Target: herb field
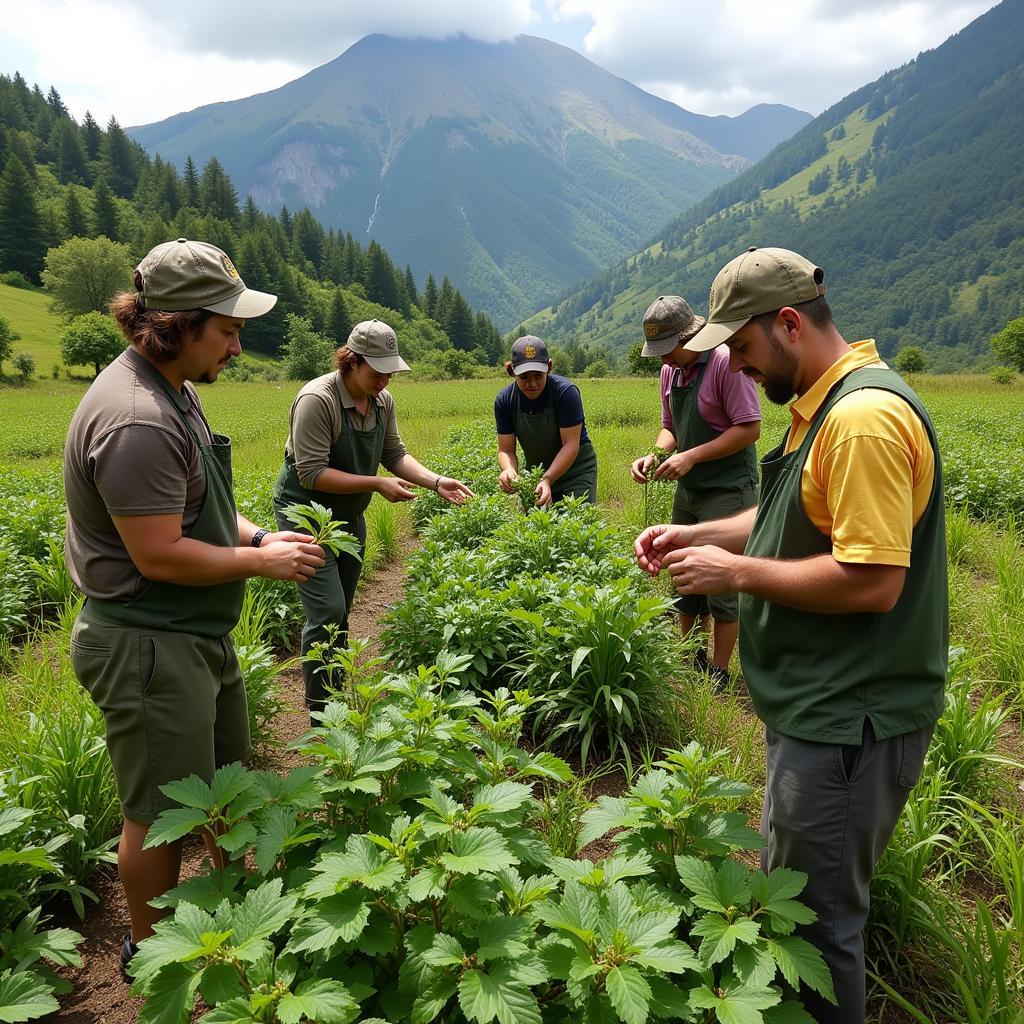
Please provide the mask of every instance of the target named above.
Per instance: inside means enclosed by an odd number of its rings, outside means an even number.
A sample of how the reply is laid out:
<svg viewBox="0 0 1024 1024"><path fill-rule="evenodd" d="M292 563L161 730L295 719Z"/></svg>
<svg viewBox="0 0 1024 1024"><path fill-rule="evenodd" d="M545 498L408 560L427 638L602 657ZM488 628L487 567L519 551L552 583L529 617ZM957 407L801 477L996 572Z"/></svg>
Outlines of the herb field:
<svg viewBox="0 0 1024 1024"><path fill-rule="evenodd" d="M738 679L725 695L693 670L663 587L635 568L630 545L639 527L668 515L672 485L634 485L628 463L651 448L660 421L656 380L584 381L580 387L599 463L599 503L524 512L517 497L499 494L490 409L499 380L437 384L395 382L399 427L410 452L434 470L466 480L479 497L455 510L427 491L405 506L373 500L368 515L368 567L387 565L415 530L404 595L384 615L379 658L357 641L322 666L338 693L321 726L299 743L301 764L285 776L266 770L282 702L275 678L294 650L301 617L294 585L251 583L236 638L249 693L255 760L220 771L211 785L187 779L172 788L180 806L159 818L150 841L166 841L213 823L235 866L188 880L165 898L174 910L132 963L145 1022L188 1021L198 1003L205 1024L314 1021L375 1024L694 1021L745 1024L807 1022L799 992L832 990L818 953L791 933L806 916L798 873L753 871L763 767L761 732ZM872 1021L1021 1024L1024 995L1024 469L1020 458L1024 389L975 379L927 378L917 386L936 423L945 459L953 660L946 704L925 768L876 876L868 947ZM64 431L84 386L56 381L0 391L0 894L0 1020L29 1020L55 1010L65 980L50 969L77 963L75 931L46 926L47 915L104 913L91 903L90 876L110 862L119 813L99 717L71 673L67 639L78 599L62 561L63 508L59 464ZM200 392L212 425L233 437L237 497L246 516L266 524L295 384L220 384ZM766 406L760 449L775 443L789 420L786 410Z"/></svg>

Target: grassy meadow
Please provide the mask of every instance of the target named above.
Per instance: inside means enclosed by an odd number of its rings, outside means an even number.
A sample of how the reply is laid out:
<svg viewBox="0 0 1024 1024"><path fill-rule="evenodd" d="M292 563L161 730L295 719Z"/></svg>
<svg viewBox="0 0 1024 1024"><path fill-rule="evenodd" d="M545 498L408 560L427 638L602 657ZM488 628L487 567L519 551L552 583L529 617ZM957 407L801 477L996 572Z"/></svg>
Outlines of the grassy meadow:
<svg viewBox="0 0 1024 1024"><path fill-rule="evenodd" d="M879 873L872 945L872 1020L1019 1024L1000 1010L1000 985L1024 993L1024 907L1019 852L1024 846L1024 557L1024 469L1019 458L1024 386L998 386L983 377L923 377L914 382L937 426L945 459L952 642L957 651L946 722L936 734L936 751ZM0 386L0 688L0 764L13 766L0 776L0 792L32 810L36 833L16 835L23 845L65 836L57 888L82 901L89 873L109 858L107 839L117 817L109 766L103 750L101 722L78 687L67 660L67 636L75 609L75 591L62 569L60 460L67 424L89 381L64 377ZM648 495L628 477L629 462L653 444L660 417L656 377L580 381L589 430L599 458L599 506L609 522L624 527L623 538L667 507L670 486ZM200 390L210 423L233 438L237 495L242 509L256 521L268 522L270 490L280 464L290 403L300 383L221 383ZM401 433L411 452L427 464L452 428L490 419L493 397L507 380L496 373L494 380L431 383L399 378L393 384ZM254 733L272 740L273 672L294 639L295 588L256 585L237 636L250 689L266 703L252 711ZM684 732L712 749L728 745L735 775L753 784L752 814L764 773L760 731L740 688L723 698L693 679L679 692L679 718ZM374 498L369 515L369 565L374 568L394 558L412 529L411 509ZM788 423L787 409L766 405L760 450L776 443ZM558 811L572 825L589 799L585 787L575 787L572 806ZM17 329L28 339L33 296ZM33 341L43 346L48 328L42 319ZM968 979L964 990L957 989L953 975Z"/></svg>

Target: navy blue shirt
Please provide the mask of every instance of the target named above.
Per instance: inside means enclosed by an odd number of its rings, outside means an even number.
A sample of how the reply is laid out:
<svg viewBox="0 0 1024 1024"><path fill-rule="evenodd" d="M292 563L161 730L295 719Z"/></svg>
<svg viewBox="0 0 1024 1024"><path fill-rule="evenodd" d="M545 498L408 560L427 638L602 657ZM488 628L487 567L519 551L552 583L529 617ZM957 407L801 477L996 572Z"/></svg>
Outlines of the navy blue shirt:
<svg viewBox="0 0 1024 1024"><path fill-rule="evenodd" d="M497 434L515 434L515 412L517 404L521 413L532 414L543 412L546 407L553 403L556 423L562 429L582 424L580 443L589 442L581 397L578 387L565 377L549 373L544 390L536 399L528 399L513 381L496 396L494 407Z"/></svg>

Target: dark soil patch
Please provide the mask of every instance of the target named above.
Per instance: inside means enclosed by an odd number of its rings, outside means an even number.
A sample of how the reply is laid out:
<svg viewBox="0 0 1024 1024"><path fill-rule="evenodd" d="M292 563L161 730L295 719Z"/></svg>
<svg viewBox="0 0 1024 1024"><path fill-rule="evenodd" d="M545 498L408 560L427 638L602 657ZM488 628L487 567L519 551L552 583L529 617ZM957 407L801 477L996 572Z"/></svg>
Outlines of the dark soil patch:
<svg viewBox="0 0 1024 1024"><path fill-rule="evenodd" d="M60 971L74 987L72 992L60 998L61 1010L47 1019L64 1024L133 1024L144 1001L131 997L120 973L119 955L123 937L129 930L128 914L116 872L111 869L91 878L89 884L99 897L97 904L88 904L85 922L79 922L73 914L60 914L58 924L76 929L86 937L79 950L83 960L82 969ZM404 559L414 542L409 540L400 552L398 560L375 573L358 591L350 621L352 636L374 638L373 654L379 650L377 639L381 619L388 606L401 598L404 581ZM288 771L300 762L299 754L286 748L307 731L309 724L300 669L292 667L279 676L288 710L276 723L280 750L272 764L276 771ZM196 836L185 839L181 879L199 874L206 859L203 843Z"/></svg>

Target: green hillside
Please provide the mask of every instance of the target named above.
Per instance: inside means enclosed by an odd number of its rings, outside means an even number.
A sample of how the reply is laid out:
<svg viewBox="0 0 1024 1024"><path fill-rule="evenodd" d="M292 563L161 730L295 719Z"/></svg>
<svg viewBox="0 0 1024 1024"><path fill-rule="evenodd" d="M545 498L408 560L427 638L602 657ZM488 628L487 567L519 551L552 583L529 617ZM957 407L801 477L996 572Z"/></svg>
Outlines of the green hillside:
<svg viewBox="0 0 1024 1024"><path fill-rule="evenodd" d="M777 245L800 250L826 269L829 297L846 336L875 336L886 356L911 343L926 350L931 370L947 372L986 364L990 335L1024 311L1024 65L1024 3L1006 0L942 45L840 101L756 164L669 224L649 246L531 319L528 328L562 346L582 344L596 336L614 353L638 341L641 312L658 293L680 293L703 312L711 280L719 267L751 245Z"/></svg>
<svg viewBox="0 0 1024 1024"><path fill-rule="evenodd" d="M42 292L0 284L0 311L21 338L13 343L13 354L24 352L32 356L35 361L37 374L49 373L54 363L60 364L58 338L63 325L62 320L49 311L48 297ZM4 372L11 375L12 371L9 363L5 363Z"/></svg>

